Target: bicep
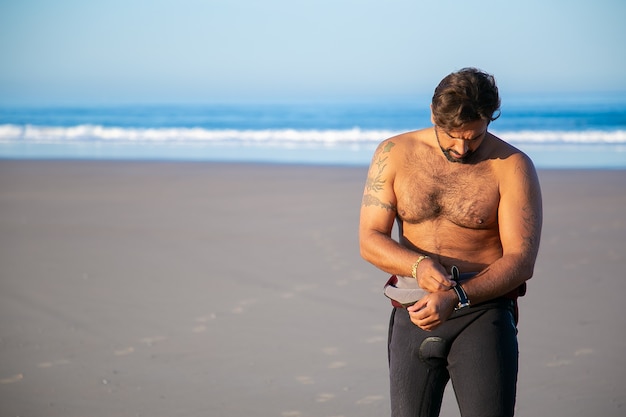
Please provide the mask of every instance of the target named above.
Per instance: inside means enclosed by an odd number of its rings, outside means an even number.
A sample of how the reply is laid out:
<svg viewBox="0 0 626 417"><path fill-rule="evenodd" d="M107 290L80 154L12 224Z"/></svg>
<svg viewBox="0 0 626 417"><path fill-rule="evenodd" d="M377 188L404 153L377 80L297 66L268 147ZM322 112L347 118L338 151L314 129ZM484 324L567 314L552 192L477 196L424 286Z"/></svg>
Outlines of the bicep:
<svg viewBox="0 0 626 417"><path fill-rule="evenodd" d="M501 185L501 199L499 209L500 238L502 243L504 254L516 254L534 259L538 252L542 223L542 204L540 187L536 171L530 159L521 153L514 157L513 166Z"/></svg>
<svg viewBox="0 0 626 417"><path fill-rule="evenodd" d="M390 234L397 211L396 208L396 199L393 186L394 176L394 170L391 155L391 150L395 145L394 141L388 140L379 145L372 160L368 173L361 203L360 228L361 233L374 231L386 234Z"/></svg>

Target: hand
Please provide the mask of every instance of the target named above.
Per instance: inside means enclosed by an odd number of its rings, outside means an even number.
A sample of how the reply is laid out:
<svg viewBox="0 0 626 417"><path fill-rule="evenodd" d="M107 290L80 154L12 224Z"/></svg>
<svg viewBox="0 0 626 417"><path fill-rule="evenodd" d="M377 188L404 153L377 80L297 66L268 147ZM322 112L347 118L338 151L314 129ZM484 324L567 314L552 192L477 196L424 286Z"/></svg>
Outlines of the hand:
<svg viewBox="0 0 626 417"><path fill-rule="evenodd" d="M420 288L432 293L442 291L447 291L457 284L451 279L451 275L448 275L442 265L429 258L420 261L417 270L417 281Z"/></svg>
<svg viewBox="0 0 626 417"><path fill-rule="evenodd" d="M447 320L453 312L455 306L458 302L456 294L452 291L441 291L428 294L420 299L417 303L407 308L412 322L417 326L426 331L431 331Z"/></svg>

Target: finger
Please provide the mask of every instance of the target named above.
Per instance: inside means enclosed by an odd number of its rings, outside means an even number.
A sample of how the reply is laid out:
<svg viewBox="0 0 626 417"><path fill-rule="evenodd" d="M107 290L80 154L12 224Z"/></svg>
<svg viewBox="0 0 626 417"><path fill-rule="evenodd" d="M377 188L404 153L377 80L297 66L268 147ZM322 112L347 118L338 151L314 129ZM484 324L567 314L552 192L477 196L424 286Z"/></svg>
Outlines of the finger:
<svg viewBox="0 0 626 417"><path fill-rule="evenodd" d="M430 331L437 327L439 323L439 321L430 317L428 317L421 320L416 320L416 325L422 329L428 331Z"/></svg>
<svg viewBox="0 0 626 417"><path fill-rule="evenodd" d="M433 320L432 313L429 308L423 308L414 312L409 312L409 313L411 320L417 323L421 324L425 324L429 323Z"/></svg>
<svg viewBox="0 0 626 417"><path fill-rule="evenodd" d="M455 284L455 282L444 277L445 278L437 277L433 276L432 278L431 276L432 282L432 287L437 291L432 292L448 290L452 288Z"/></svg>
<svg viewBox="0 0 626 417"><path fill-rule="evenodd" d="M439 279L438 282L442 285L446 287L450 288L456 284L457 283L453 280L451 275L439 275Z"/></svg>
<svg viewBox="0 0 626 417"><path fill-rule="evenodd" d="M427 320L423 319L419 319L414 317L411 317L411 320L413 324L425 330L429 328L430 324Z"/></svg>
<svg viewBox="0 0 626 417"><path fill-rule="evenodd" d="M452 276L447 274L442 270L438 268L432 268L425 272L427 272L426 280L433 282L440 287L444 287L448 289L454 285L454 280L452 280Z"/></svg>
<svg viewBox="0 0 626 417"><path fill-rule="evenodd" d="M428 325L422 326L417 326L419 327L423 330L430 332L436 329L440 324L438 321L437 323L433 323Z"/></svg>
<svg viewBox="0 0 626 417"><path fill-rule="evenodd" d="M415 303L407 308L410 314L413 313L414 313L422 309L426 306L426 302L423 298L422 300L419 300Z"/></svg>

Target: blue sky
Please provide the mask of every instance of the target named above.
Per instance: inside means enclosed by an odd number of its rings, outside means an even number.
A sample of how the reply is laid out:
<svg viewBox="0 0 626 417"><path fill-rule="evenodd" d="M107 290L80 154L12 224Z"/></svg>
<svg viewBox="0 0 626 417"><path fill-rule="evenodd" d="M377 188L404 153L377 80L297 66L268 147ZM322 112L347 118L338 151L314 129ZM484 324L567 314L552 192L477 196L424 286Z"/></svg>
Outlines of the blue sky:
<svg viewBox="0 0 626 417"><path fill-rule="evenodd" d="M465 66L476 66L495 74L503 93L533 93L626 91L626 2L619 0L535 0L515 1L493 0L472 2L460 0L142 0L0 0L0 103L127 103L210 102L232 100L333 99L395 97L429 94L440 79L448 73Z"/></svg>

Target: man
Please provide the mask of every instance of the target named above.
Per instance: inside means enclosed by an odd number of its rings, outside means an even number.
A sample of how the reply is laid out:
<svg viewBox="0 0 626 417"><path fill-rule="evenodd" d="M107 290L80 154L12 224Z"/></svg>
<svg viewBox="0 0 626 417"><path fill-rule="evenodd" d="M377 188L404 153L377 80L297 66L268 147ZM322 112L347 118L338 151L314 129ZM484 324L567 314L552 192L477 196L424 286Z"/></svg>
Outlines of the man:
<svg viewBox="0 0 626 417"><path fill-rule="evenodd" d="M376 150L369 170L362 203L359 233L360 247L363 258L387 273L403 277L413 277L426 294L407 309L396 303L391 317L388 343L390 371L392 416L438 416L445 386L451 378L462 416L512 416L514 412L518 363L516 298L532 276L539 245L542 221L541 191L534 166L527 156L488 131L489 124L499 116L500 99L494 77L475 68L465 68L444 78L435 90L431 106L432 127L399 135L382 142ZM453 266L470 279L454 281ZM398 242L391 237L394 220L398 225Z"/></svg>

